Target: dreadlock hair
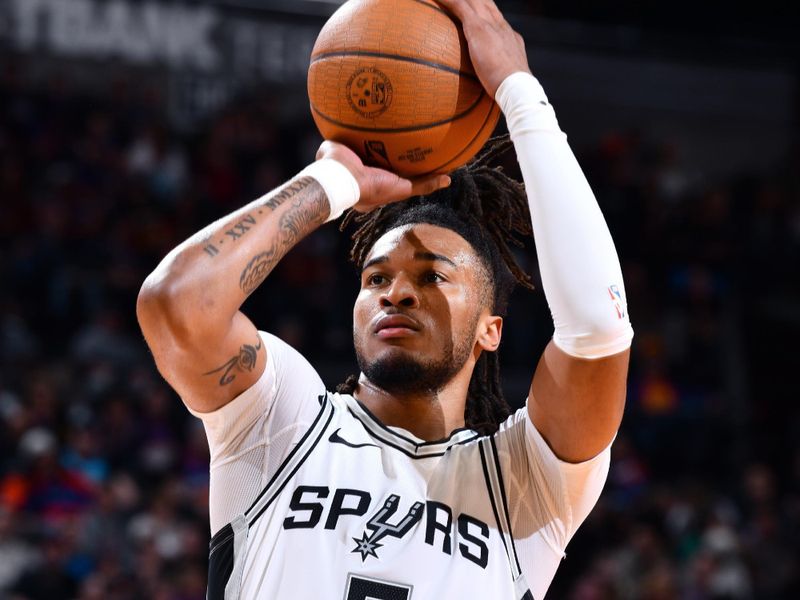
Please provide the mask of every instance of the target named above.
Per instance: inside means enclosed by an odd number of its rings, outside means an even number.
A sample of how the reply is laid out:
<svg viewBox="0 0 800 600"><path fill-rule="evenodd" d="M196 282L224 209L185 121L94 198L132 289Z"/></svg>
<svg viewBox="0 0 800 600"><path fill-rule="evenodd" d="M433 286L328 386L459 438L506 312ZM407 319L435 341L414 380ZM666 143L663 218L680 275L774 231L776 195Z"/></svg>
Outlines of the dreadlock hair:
<svg viewBox="0 0 800 600"><path fill-rule="evenodd" d="M471 245L483 264L493 290L491 309L493 315L506 316L510 294L518 284L533 290L530 276L523 271L514 258L510 245L522 247L523 243L516 236L531 236L531 222L524 185L506 175L500 166L493 167L489 164L513 146L507 135L490 140L482 153L469 164L451 173L451 185L426 196L414 197L404 202L385 205L365 214L348 211L339 228L343 231L352 223L359 225L352 236L351 259L360 269L375 242L387 231L403 225L426 223L449 229L457 233ZM465 412L465 425L483 435L495 432L511 411L503 395L499 375L499 358L497 352L482 352L476 364L469 384ZM358 376L352 375L336 388L339 393L352 394L357 386Z"/></svg>

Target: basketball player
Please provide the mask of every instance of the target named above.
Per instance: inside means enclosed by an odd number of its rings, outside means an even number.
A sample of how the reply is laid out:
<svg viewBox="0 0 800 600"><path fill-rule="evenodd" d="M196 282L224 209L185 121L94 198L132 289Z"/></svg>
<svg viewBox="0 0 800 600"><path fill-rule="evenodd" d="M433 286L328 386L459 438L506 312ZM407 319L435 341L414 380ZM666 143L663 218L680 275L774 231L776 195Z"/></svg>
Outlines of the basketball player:
<svg viewBox="0 0 800 600"><path fill-rule="evenodd" d="M211 450L209 599L262 598L377 600L462 598L543 599L568 542L596 502L608 472L610 447L623 413L631 330L618 258L603 217L542 88L530 72L522 39L512 30L491 0L440 0L462 22L477 74L505 113L526 188L486 165L489 156L451 174L413 182L365 165L342 145L324 142L315 162L285 185L198 232L172 251L143 284L137 307L141 327L160 370L194 415L203 420ZM361 374L328 392L314 368L293 348L257 327L238 309L281 259L300 240L350 207L360 214L352 255L361 271L361 288L354 307L354 345ZM530 211L542 281L556 330L536 368L525 407L511 414L500 393L496 358L508 296L515 283L529 284L508 248L516 233L530 231Z"/></svg>

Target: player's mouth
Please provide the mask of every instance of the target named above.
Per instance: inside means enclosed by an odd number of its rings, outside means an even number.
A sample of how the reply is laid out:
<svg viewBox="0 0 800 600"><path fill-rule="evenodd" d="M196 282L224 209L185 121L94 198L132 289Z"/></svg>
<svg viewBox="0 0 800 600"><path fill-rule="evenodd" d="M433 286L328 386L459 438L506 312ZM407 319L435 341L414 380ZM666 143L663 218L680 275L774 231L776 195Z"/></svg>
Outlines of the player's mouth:
<svg viewBox="0 0 800 600"><path fill-rule="evenodd" d="M413 319L404 315L396 314L391 315L386 315L378 319L374 327L374 332L379 338L384 339L410 336L416 334L420 329L420 325Z"/></svg>

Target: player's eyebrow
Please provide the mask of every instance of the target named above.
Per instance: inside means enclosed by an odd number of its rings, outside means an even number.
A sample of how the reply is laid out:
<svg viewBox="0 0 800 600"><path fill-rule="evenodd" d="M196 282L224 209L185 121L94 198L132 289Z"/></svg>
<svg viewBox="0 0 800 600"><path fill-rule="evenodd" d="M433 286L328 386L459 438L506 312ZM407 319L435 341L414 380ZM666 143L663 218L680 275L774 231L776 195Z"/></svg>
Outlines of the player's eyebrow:
<svg viewBox="0 0 800 600"><path fill-rule="evenodd" d="M433 261L440 261L445 262L449 264L454 268L458 268L458 265L451 259L449 257L431 252L418 252L414 254L414 260Z"/></svg>
<svg viewBox="0 0 800 600"><path fill-rule="evenodd" d="M424 261L441 261L447 263L453 267L458 269L458 265L451 259L447 256L431 252L416 252L413 257L415 260ZM374 265L384 263L388 261L390 257L383 255L371 259L364 264L362 268L362 272Z"/></svg>

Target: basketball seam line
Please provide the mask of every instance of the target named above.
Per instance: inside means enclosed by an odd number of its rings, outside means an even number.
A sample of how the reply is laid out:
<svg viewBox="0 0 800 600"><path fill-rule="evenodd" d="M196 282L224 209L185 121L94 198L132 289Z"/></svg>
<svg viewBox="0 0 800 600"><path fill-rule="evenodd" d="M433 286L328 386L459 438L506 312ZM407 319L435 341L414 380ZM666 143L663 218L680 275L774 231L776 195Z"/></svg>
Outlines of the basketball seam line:
<svg viewBox="0 0 800 600"><path fill-rule="evenodd" d="M475 102L462 112L450 118L443 120L418 126L399 128L374 128L348 124L337 120L324 114L312 103L310 103L311 109L321 117L331 123L346 129L358 131L377 133L405 133L425 130L446 124L460 119L466 116L475 109L487 94L483 90Z"/></svg>
<svg viewBox="0 0 800 600"><path fill-rule="evenodd" d="M479 136L483 133L484 129L492 117L494 110L494 104L491 105L482 125L477 132L465 147L456 155L446 162L424 173L414 176L417 177L422 177L430 175L436 172L450 164L459 160L461 156L463 156ZM492 129L493 132L497 125L495 122L495 125Z"/></svg>
<svg viewBox="0 0 800 600"><path fill-rule="evenodd" d="M346 51L328 52L316 55L311 57L311 64L323 59L342 56L353 56L379 58L408 62L425 66L448 72L480 83L479 78L475 75L450 66L423 59L392 54L370 51L354 51Z"/></svg>

